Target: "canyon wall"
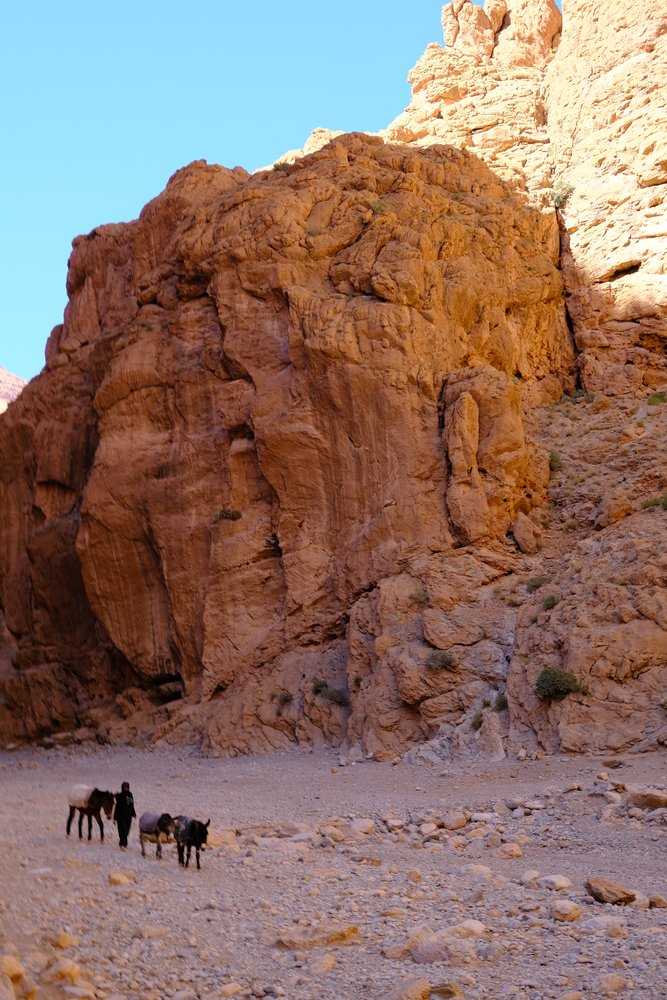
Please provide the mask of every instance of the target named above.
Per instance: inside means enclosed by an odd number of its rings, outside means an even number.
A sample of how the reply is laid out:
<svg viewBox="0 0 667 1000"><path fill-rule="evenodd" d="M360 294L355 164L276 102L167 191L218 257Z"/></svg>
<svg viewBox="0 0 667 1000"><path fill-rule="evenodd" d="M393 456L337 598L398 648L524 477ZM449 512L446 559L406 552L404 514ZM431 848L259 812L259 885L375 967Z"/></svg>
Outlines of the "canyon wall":
<svg viewBox="0 0 667 1000"><path fill-rule="evenodd" d="M604 9L615 42L606 45L588 0L565 3L565 27L553 2L455 0L442 11L446 46L431 46L412 72L413 104L380 137L316 133L305 151L254 175L196 162L178 173L134 223L101 227L74 242L64 323L49 337L46 368L0 420L0 607L0 736L6 741L60 733L82 739L199 741L208 753L237 753L305 743L332 743L348 753L387 758L406 752L428 755L618 749L662 740L665 647L664 566L650 543L662 531L664 431L648 393L665 385L664 239L657 214L665 185L651 57L664 51L663 17L611 2ZM534 683L544 667L565 668L579 689L562 701L537 699ZM593 165L591 145L606 106L610 120L599 163ZM609 101L624 93L630 102L613 112ZM587 196L597 170L599 197Z"/></svg>

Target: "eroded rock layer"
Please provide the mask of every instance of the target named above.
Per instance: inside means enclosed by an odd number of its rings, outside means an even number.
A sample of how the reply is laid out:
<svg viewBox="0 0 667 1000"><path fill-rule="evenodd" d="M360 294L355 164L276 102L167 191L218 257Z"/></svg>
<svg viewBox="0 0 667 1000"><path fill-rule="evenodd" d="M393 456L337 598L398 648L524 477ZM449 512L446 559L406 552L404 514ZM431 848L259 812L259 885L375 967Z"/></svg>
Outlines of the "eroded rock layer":
<svg viewBox="0 0 667 1000"><path fill-rule="evenodd" d="M552 176L545 99L545 69L560 41L562 18L554 0L487 0L483 7L470 0L454 0L443 7L442 22L445 45L431 44L407 77L412 86L412 103L384 132L389 140L427 145L446 142L470 150L483 158L498 174L529 193L538 204L548 204Z"/></svg>
<svg viewBox="0 0 667 1000"><path fill-rule="evenodd" d="M25 696L26 685L49 690L42 709L19 719L6 710L4 724L30 735L55 725L96 720L91 693L103 701L116 689L125 715L142 699L127 684L178 706L176 724L186 716L213 749L231 751L345 736L350 701L355 738L363 745L400 749L453 712L445 695L452 680L422 663L431 648L421 621L424 602L408 596L443 576L442 562L463 542L492 543L544 498L549 462L523 432L523 399L557 398L573 362L564 315L555 219L535 211L476 159L451 147L418 152L351 135L291 167L254 176L197 163L177 174L135 224L102 227L75 243L68 276L69 307L49 343L46 370L4 418L0 443L3 468L3 608L16 651L3 689L10 706ZM392 635L391 594L415 608L409 634ZM493 576L482 558L475 571L464 560L463 578ZM384 635L380 652L366 648L378 631ZM473 682L478 666L461 659Z"/></svg>
<svg viewBox="0 0 667 1000"><path fill-rule="evenodd" d="M564 236L563 268L568 290L568 307L581 356L580 367L586 388L595 392L638 394L667 386L667 128L667 8L664 3L644 4L619 0L603 5L593 0L576 0L564 6L566 25L561 45L548 71L548 128L554 164L554 191L562 213Z"/></svg>

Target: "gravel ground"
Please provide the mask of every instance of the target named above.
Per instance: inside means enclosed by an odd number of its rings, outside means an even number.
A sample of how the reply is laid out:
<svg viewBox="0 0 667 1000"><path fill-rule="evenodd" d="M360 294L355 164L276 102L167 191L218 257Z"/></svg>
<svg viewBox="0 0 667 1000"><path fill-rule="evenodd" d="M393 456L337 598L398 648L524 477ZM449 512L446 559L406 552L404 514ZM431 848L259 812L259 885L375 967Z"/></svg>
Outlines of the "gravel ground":
<svg viewBox="0 0 667 1000"><path fill-rule="evenodd" d="M281 996L296 1000L410 1000L447 996L511 998L667 997L667 900L667 809L630 809L623 786L665 786L664 754L626 755L620 767L581 757L435 767L367 762L342 767L335 752L294 752L230 760L204 759L188 749L144 750L70 747L0 753L1 881L4 972L14 969L15 995L50 1000L69 996L140 1000ZM202 870L179 868L173 846L165 847L161 863L150 846L142 858L135 823L128 852L119 851L115 828L107 823L104 845L94 829L92 842L65 835L68 788L79 781L118 791L122 781L130 781L138 813L147 810L211 819L210 845L202 855ZM638 898L628 907L595 902L583 886L594 875L631 888Z"/></svg>

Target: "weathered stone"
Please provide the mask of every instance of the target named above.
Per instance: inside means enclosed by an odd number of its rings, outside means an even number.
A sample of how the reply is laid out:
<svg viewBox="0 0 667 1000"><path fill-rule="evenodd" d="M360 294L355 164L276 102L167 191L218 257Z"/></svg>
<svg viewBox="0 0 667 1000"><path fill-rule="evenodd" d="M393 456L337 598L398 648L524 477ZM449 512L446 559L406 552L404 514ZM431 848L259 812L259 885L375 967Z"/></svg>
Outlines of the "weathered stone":
<svg viewBox="0 0 667 1000"><path fill-rule="evenodd" d="M108 884L115 886L123 886L128 885L136 881L136 873L131 870L111 870L108 875Z"/></svg>
<svg viewBox="0 0 667 1000"><path fill-rule="evenodd" d="M632 513L632 505L626 496L622 495L617 495L605 499L598 509L594 511L592 516L594 527L600 529L615 523Z"/></svg>
<svg viewBox="0 0 667 1000"><path fill-rule="evenodd" d="M628 788L626 794L626 799L629 806L635 807L644 810L653 810L663 808L667 808L667 792L663 790L644 788Z"/></svg>
<svg viewBox="0 0 667 1000"><path fill-rule="evenodd" d="M576 902L568 900L558 900L551 905L550 911L552 916L556 921L565 922L572 922L580 919L581 915L581 910L579 906Z"/></svg>
<svg viewBox="0 0 667 1000"><path fill-rule="evenodd" d="M519 511L512 526L512 534L520 550L527 554L536 554L542 547L543 543L542 530L530 519L523 512Z"/></svg>
<svg viewBox="0 0 667 1000"><path fill-rule="evenodd" d="M466 653L456 674L424 668L429 648L419 637L422 605L410 598L421 587L437 595L460 585L473 601L480 580L497 578L514 556L500 547L517 514L543 501L548 480L547 456L525 435L524 398L569 380L573 356L565 321L556 226L471 154L448 147L418 150L355 134L342 137L288 169L253 175L198 163L179 171L135 223L102 228L76 241L70 262L66 319L50 338L45 371L3 415L0 439L1 468L0 575L10 669L1 673L0 729L7 739L86 725L115 741L144 732L185 744L203 737L205 751L232 753L322 742L360 746L365 755L392 759L462 711L448 693L457 681L471 706L480 676L502 679L506 666L502 644L486 639ZM478 558L455 548L455 540L475 537L501 548ZM196 714L179 696L201 702ZM164 675L183 678L163 690Z"/></svg>
<svg viewBox="0 0 667 1000"><path fill-rule="evenodd" d="M537 879L537 883L540 887L559 892L566 892L572 888L572 882L567 877L559 874L549 876L542 876Z"/></svg>
<svg viewBox="0 0 667 1000"><path fill-rule="evenodd" d="M355 925L334 921L307 927L301 927L287 928L279 932L275 944L281 947L292 949L356 943L360 940L359 928Z"/></svg>
<svg viewBox="0 0 667 1000"><path fill-rule="evenodd" d="M618 905L625 905L634 901L637 893L624 887L601 878L594 877L588 879L585 884L586 891L598 902Z"/></svg>
<svg viewBox="0 0 667 1000"><path fill-rule="evenodd" d="M428 981L417 977L411 977L398 985L386 995L386 1000L430 1000L431 994L431 986Z"/></svg>
<svg viewBox="0 0 667 1000"><path fill-rule="evenodd" d="M597 984L596 991L600 996L607 997L615 997L622 993L628 985L628 980L620 975L613 973L605 973L599 977Z"/></svg>

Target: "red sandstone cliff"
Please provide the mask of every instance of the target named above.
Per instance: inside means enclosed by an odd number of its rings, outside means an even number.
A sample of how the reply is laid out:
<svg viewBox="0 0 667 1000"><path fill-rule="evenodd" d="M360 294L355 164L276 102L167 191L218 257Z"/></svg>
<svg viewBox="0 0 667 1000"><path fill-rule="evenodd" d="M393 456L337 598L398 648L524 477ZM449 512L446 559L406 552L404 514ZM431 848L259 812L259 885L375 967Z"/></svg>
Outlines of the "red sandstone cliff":
<svg viewBox="0 0 667 1000"><path fill-rule="evenodd" d="M196 163L177 174L134 224L102 227L75 242L68 275L69 306L48 345L46 370L0 420L0 601L6 623L0 634L0 731L7 740L84 726L104 739L199 739L210 752L235 752L326 740L385 758L430 738L432 751L504 754L508 748L614 749L660 738L665 639L664 567L646 545L662 528L659 505L640 506L667 485L632 459L641 452L665 454L658 409L642 402L638 416L597 399L554 407L563 390L574 387L575 357L565 318L569 303L584 384L599 391L604 360L595 326L601 307L625 376L611 379L610 392L660 386L664 310L660 302L608 306L605 272L591 278L574 236L592 226L584 199L549 207L561 157L584 163L587 153L557 83L580 69L554 67L585 33L586 1L572 0L560 49L560 17L552 3L455 0L442 14L449 49L431 48L413 73L414 105L387 132L402 145L358 135L342 137L291 166L254 175ZM534 694L535 676L546 666L567 666L583 690L563 702L542 705ZM541 575L558 591L553 605L526 585ZM557 142L549 116L555 101L564 122ZM600 588L604 573L613 574L616 590ZM612 73L613 52L599 73ZM507 684L511 714L501 704Z"/></svg>

